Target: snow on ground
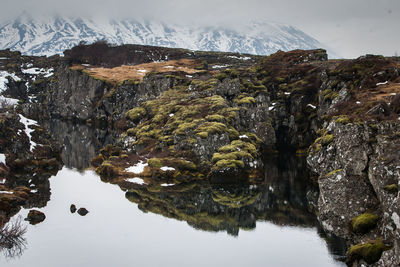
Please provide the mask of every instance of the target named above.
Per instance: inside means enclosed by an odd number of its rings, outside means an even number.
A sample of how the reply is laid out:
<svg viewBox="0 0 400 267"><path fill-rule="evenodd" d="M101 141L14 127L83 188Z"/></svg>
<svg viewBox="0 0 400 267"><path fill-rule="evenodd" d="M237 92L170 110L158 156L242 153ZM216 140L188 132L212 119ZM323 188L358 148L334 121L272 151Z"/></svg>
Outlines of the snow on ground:
<svg viewBox="0 0 400 267"><path fill-rule="evenodd" d="M383 82L381 82L376 84L376 86L385 85L389 82L387 81Z"/></svg>
<svg viewBox="0 0 400 267"><path fill-rule="evenodd" d="M5 191L0 191L0 194L13 194L13 192Z"/></svg>
<svg viewBox="0 0 400 267"><path fill-rule="evenodd" d="M5 96L0 96L0 107L2 108L14 106L18 104L18 99L3 97Z"/></svg>
<svg viewBox="0 0 400 267"><path fill-rule="evenodd" d="M314 109L316 109L316 106L315 106L311 104L306 105Z"/></svg>
<svg viewBox="0 0 400 267"><path fill-rule="evenodd" d="M29 139L30 143L30 151L33 151L37 144L36 143L32 141L32 137L31 134L34 130L29 128L29 126L32 126L37 125L37 121L32 120L25 117L20 114L19 113L20 118L20 122L24 124L25 128L25 132Z"/></svg>
<svg viewBox="0 0 400 267"><path fill-rule="evenodd" d="M2 92L7 89L8 79L6 77L10 76L15 81L20 81L21 79L13 73L10 73L6 71L0 71L0 92Z"/></svg>
<svg viewBox="0 0 400 267"><path fill-rule="evenodd" d="M126 172L130 172L132 173L139 174L143 172L145 167L149 165L147 163L143 163L143 161L139 161L137 164L132 166L125 169Z"/></svg>
<svg viewBox="0 0 400 267"><path fill-rule="evenodd" d="M248 57L242 57L232 56L228 56L229 58L243 60L249 60L252 58Z"/></svg>
<svg viewBox="0 0 400 267"><path fill-rule="evenodd" d="M136 177L134 178L125 179L125 181L132 183L138 184L141 185L147 185L147 184L143 179Z"/></svg>
<svg viewBox="0 0 400 267"><path fill-rule="evenodd" d="M248 139L248 136L246 135L242 135L238 137L241 139Z"/></svg>
<svg viewBox="0 0 400 267"><path fill-rule="evenodd" d="M166 187L173 186L176 184L172 184L165 183L161 184L162 187Z"/></svg>
<svg viewBox="0 0 400 267"><path fill-rule="evenodd" d="M163 171L174 171L175 169L176 168L166 166L159 168Z"/></svg>
<svg viewBox="0 0 400 267"><path fill-rule="evenodd" d="M54 69L52 68L45 70L47 69L41 68L30 68L26 69L21 69L21 70L24 74L37 75L44 75L45 78L47 78L53 75Z"/></svg>
<svg viewBox="0 0 400 267"><path fill-rule="evenodd" d="M214 69L216 69L228 67L230 65L215 65L211 67Z"/></svg>
<svg viewBox="0 0 400 267"><path fill-rule="evenodd" d="M0 153L0 163L2 163L6 165L6 159L5 154Z"/></svg>

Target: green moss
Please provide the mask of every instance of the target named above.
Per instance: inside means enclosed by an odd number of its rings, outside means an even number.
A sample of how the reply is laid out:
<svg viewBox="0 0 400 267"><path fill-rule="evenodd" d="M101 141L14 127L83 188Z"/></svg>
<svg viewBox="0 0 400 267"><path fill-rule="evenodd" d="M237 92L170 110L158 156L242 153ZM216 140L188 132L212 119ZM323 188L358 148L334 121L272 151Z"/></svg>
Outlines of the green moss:
<svg viewBox="0 0 400 267"><path fill-rule="evenodd" d="M148 165L151 167L156 168L160 168L164 166L163 163L163 159L161 158L150 158L148 161Z"/></svg>
<svg viewBox="0 0 400 267"><path fill-rule="evenodd" d="M197 126L197 122L184 122L180 124L179 124L177 128L173 131L174 134L179 135L184 135L188 133L188 131L192 130Z"/></svg>
<svg viewBox="0 0 400 267"><path fill-rule="evenodd" d="M137 129L135 128L131 128L127 130L126 133L127 135L131 136L135 136L137 131Z"/></svg>
<svg viewBox="0 0 400 267"><path fill-rule="evenodd" d="M221 122L225 122L225 117L221 115L217 114L211 114L213 115L208 115L204 118L208 121Z"/></svg>
<svg viewBox="0 0 400 267"><path fill-rule="evenodd" d="M146 114L146 110L145 109L141 107L137 107L137 108L132 109L125 113L126 117L126 118L132 121L136 122L143 118Z"/></svg>
<svg viewBox="0 0 400 267"><path fill-rule="evenodd" d="M340 116L336 119L336 123L346 124L350 123L350 118L346 115L342 115Z"/></svg>
<svg viewBox="0 0 400 267"><path fill-rule="evenodd" d="M198 133L205 132L208 134L221 134L225 132L227 132L228 129L226 125L222 123L218 122L206 122L202 124L196 129L197 134Z"/></svg>
<svg viewBox="0 0 400 267"><path fill-rule="evenodd" d="M152 158L148 160L148 163L150 167L158 169L164 166L172 167L179 170L186 171L196 171L197 167L195 163L179 158Z"/></svg>
<svg viewBox="0 0 400 267"><path fill-rule="evenodd" d="M376 227L379 218L377 215L370 213L365 213L356 217L351 220L351 227L353 232L363 234Z"/></svg>
<svg viewBox="0 0 400 267"><path fill-rule="evenodd" d="M339 172L343 171L343 169L338 169L333 171L332 171L325 175L325 177L328 177L333 175Z"/></svg>
<svg viewBox="0 0 400 267"><path fill-rule="evenodd" d="M387 185L384 187L384 191L385 190L390 193L397 193L398 191L398 185L396 184L389 184L391 185Z"/></svg>
<svg viewBox="0 0 400 267"><path fill-rule="evenodd" d="M334 139L334 135L332 134L324 134L326 135L321 136L323 137L317 138L316 142L318 142L322 145L324 146L330 144Z"/></svg>
<svg viewBox="0 0 400 267"><path fill-rule="evenodd" d="M217 152L213 154L212 160L214 163L221 160L237 160L242 159L246 157L249 158L253 158L251 154L247 152L243 151L234 151L236 152L224 153L219 153Z"/></svg>
<svg viewBox="0 0 400 267"><path fill-rule="evenodd" d="M208 138L208 132L201 132L197 133L197 137L198 135L199 137L204 139Z"/></svg>
<svg viewBox="0 0 400 267"><path fill-rule="evenodd" d="M225 73L221 72L221 73L216 74L214 77L220 81L224 81L222 80L229 78L229 75Z"/></svg>
<svg viewBox="0 0 400 267"><path fill-rule="evenodd" d="M118 176L119 173L117 168L113 166L113 165L106 161L105 161L96 169L96 173L103 177L113 177Z"/></svg>
<svg viewBox="0 0 400 267"><path fill-rule="evenodd" d="M257 154L257 150L255 146L251 143L242 141L243 140L235 140L231 142L231 144L224 146L218 149L219 152L226 153L234 152L239 151L244 151L252 155L256 155Z"/></svg>
<svg viewBox="0 0 400 267"><path fill-rule="evenodd" d="M372 240L366 243L360 244L355 245L350 247L347 253L347 261L350 265L351 264L356 260L361 260L361 259L365 260L368 264L372 264L376 262L381 258L382 252L388 249L389 249L380 239L378 240Z"/></svg>
<svg viewBox="0 0 400 267"><path fill-rule="evenodd" d="M234 102L239 105L248 104L255 104L255 99L253 97L247 96L249 97L244 97L240 99L235 99Z"/></svg>
<svg viewBox="0 0 400 267"><path fill-rule="evenodd" d="M215 170L232 169L240 168L244 168L244 162L240 160L231 160L223 159L225 160L220 160L213 165L212 169Z"/></svg>

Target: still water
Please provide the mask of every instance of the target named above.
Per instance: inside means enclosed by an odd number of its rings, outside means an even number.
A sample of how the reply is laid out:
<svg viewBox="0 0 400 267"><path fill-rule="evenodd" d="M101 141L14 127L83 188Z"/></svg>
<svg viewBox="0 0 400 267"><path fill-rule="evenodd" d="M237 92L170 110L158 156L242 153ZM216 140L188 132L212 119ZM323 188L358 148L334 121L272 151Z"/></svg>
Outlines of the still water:
<svg viewBox="0 0 400 267"><path fill-rule="evenodd" d="M42 208L37 208L46 214L45 221L36 225L27 224L26 241L20 254L13 257L0 256L0 266L177 266L340 266L344 264L336 259L343 253L344 247L341 241L332 237L327 237L318 226L316 218L312 211L317 194L315 187L309 184L303 160L294 158L267 163L264 180L259 184L222 185L212 185L206 182L195 182L165 187L158 185L143 186L126 182L114 184L104 182L91 170L82 170L87 164L76 160L82 157L84 162L88 156L73 151L75 146L69 145L63 155L66 165L57 175L50 178L51 195L41 202ZM83 217L68 210L71 204L88 209L90 213ZM25 217L30 209L22 209L17 216ZM70 142L73 138L69 136L64 142ZM81 143L82 138L76 138Z"/></svg>

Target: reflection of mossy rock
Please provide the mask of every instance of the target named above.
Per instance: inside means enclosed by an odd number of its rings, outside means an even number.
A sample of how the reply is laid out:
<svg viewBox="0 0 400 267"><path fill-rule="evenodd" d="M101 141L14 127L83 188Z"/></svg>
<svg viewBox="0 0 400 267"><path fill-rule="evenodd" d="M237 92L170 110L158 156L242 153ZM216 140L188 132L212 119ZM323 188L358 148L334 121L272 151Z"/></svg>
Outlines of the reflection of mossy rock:
<svg viewBox="0 0 400 267"><path fill-rule="evenodd" d="M34 225L39 223L45 220L46 217L44 213L40 211L36 210L30 210L27 216L26 220L30 222L30 224Z"/></svg>
<svg viewBox="0 0 400 267"><path fill-rule="evenodd" d="M261 193L259 192L253 192L251 191L235 193L231 193L221 190L213 190L212 195L212 199L216 202L220 203L222 205L232 208L239 208L253 204L257 199Z"/></svg>

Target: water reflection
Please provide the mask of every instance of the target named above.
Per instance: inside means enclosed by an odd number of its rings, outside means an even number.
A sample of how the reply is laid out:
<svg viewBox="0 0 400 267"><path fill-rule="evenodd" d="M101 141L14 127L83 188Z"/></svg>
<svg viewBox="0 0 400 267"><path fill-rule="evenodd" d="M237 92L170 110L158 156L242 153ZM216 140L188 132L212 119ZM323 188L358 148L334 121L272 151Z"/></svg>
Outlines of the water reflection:
<svg viewBox="0 0 400 267"><path fill-rule="evenodd" d="M8 223L3 225L0 229L0 251L4 256L4 257L9 259L19 257L21 256L26 248L26 240L24 236L26 232L26 226L22 225L21 220L23 219L19 216Z"/></svg>
<svg viewBox="0 0 400 267"><path fill-rule="evenodd" d="M345 242L333 236L326 236L319 224L315 214L318 195L318 187L309 180L305 159L287 155L282 155L276 158L265 161L265 172L251 183L233 184L211 184L206 181L198 181L176 184L172 186L163 186L157 183L144 186L121 180L113 181L125 192L125 196L130 202L138 204L138 208L142 211L185 222L193 228L204 231L225 232L232 236L240 236L242 230L255 230L258 222L270 222L280 227L285 226L308 228L316 228L320 237L326 240L329 249L336 259L342 259L346 249ZM52 121L47 128L52 132L53 137L64 144L62 155L63 161L66 167L82 170L89 167L91 160L105 144L114 142L112 134L106 130L94 129L85 125L79 125L58 121ZM25 207L44 207L50 197L50 188L47 178L41 183L37 183L43 190L38 191L40 198Z"/></svg>
<svg viewBox="0 0 400 267"><path fill-rule="evenodd" d="M160 214L166 217L187 221L193 228L210 231L225 231L232 235L238 236L240 229L255 229L257 221L269 221L281 226L290 226L313 227L317 225L316 217L311 211L309 201L306 196L317 194L317 189L309 184L306 172L298 169L295 165L303 160L292 160L283 168L276 164L270 163L261 182L256 184L245 183L241 184L211 184L205 181L198 181L165 187L155 184L151 184L147 186L142 186L127 182L119 182L120 187L126 192L126 198L132 202L137 203L142 211Z"/></svg>
<svg viewBox="0 0 400 267"><path fill-rule="evenodd" d="M53 120L45 126L51 133L53 138L65 146L62 152L62 158L66 167L82 170L89 167L91 159L96 156L100 148L104 147L106 144L113 143L113 137L108 129L104 129L94 128L84 124L79 124L58 120Z"/></svg>

